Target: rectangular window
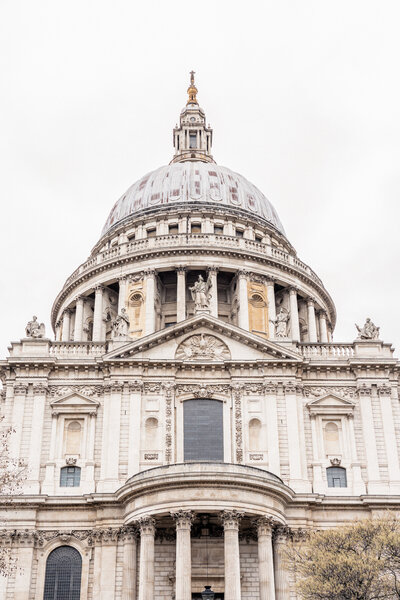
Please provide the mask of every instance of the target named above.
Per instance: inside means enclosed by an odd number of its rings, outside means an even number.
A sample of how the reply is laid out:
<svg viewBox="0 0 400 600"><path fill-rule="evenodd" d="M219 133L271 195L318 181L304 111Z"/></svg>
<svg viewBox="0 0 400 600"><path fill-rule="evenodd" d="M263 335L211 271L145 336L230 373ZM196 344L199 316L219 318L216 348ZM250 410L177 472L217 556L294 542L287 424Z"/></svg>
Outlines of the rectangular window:
<svg viewBox="0 0 400 600"><path fill-rule="evenodd" d="M245 237L244 236L244 231L239 229L236 229L236 237L241 238Z"/></svg>
<svg viewBox="0 0 400 600"><path fill-rule="evenodd" d="M156 237L156 228L150 228L152 229L147 229L147 237L149 238Z"/></svg>
<svg viewBox="0 0 400 600"><path fill-rule="evenodd" d="M195 149L197 146L197 133L190 133L189 136L189 145L190 149Z"/></svg>
<svg viewBox="0 0 400 600"><path fill-rule="evenodd" d="M80 487L81 471L80 467L68 466L61 468L60 473L60 487Z"/></svg>
<svg viewBox="0 0 400 600"><path fill-rule="evenodd" d="M214 228L214 234L222 235L223 233L223 228L224 230L223 226L219 226L215 225Z"/></svg>
<svg viewBox="0 0 400 600"><path fill-rule="evenodd" d="M178 224L170 224L169 227L169 233L170 235L174 235L178 234L179 228L178 229Z"/></svg>
<svg viewBox="0 0 400 600"><path fill-rule="evenodd" d="M193 223L192 225L191 223L191 233L194 234L200 234L201 232L201 224L197 224Z"/></svg>
<svg viewBox="0 0 400 600"><path fill-rule="evenodd" d="M186 400L183 407L184 413L184 461L204 461L223 462L224 458L223 449L223 404L221 401L208 399L195 399L191 400Z"/></svg>

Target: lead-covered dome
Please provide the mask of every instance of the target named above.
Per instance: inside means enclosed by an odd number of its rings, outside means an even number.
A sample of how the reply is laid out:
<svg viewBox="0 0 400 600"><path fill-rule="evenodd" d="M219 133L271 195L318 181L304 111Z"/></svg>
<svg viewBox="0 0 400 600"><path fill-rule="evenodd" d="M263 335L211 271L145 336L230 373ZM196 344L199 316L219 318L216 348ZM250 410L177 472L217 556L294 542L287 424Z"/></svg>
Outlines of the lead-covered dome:
<svg viewBox="0 0 400 600"><path fill-rule="evenodd" d="M161 167L147 174L131 186L127 191L115 204L111 211L103 229L102 235L123 221L137 215L143 211L163 205L197 203L201 202L238 209L257 216L266 221L284 235L284 229L275 209L263 193L243 176L217 164L197 161L175 163Z"/></svg>

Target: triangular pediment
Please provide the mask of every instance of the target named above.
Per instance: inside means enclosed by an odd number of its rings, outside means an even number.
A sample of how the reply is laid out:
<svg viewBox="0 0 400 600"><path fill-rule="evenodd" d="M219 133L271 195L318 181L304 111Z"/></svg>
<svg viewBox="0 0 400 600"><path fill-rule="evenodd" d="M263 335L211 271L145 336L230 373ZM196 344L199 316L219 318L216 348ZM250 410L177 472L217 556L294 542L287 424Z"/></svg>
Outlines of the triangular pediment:
<svg viewBox="0 0 400 600"><path fill-rule="evenodd" d="M164 360L185 361L216 361L214 362L265 360L300 362L303 358L294 350L246 331L209 315L197 315L173 326L154 333L138 340L127 343L114 348L104 357L104 361L115 360L125 360L131 358L144 358L155 361Z"/></svg>
<svg viewBox="0 0 400 600"><path fill-rule="evenodd" d="M318 414L349 414L354 411L355 405L353 402L334 393L328 393L308 403L307 406L311 413Z"/></svg>
<svg viewBox="0 0 400 600"><path fill-rule="evenodd" d="M82 413L95 413L99 405L99 402L76 392L71 392L55 400L50 403L53 411L63 413L77 412Z"/></svg>

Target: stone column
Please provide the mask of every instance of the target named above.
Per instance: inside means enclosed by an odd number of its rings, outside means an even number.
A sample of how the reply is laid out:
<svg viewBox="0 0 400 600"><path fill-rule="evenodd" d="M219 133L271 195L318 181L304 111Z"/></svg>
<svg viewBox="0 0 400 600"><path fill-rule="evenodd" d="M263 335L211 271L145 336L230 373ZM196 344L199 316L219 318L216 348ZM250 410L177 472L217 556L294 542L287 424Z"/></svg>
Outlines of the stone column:
<svg viewBox="0 0 400 600"><path fill-rule="evenodd" d="M267 426L268 460L268 470L277 475L280 476L280 453L279 446L277 402L277 384L271 382L266 384L264 388L264 402L265 406L264 411L264 415Z"/></svg>
<svg viewBox="0 0 400 600"><path fill-rule="evenodd" d="M389 480L390 492L397 494L399 493L400 477L399 457L398 455L392 405L392 390L390 386L386 385L382 385L378 387L378 393L380 400L384 437L385 441Z"/></svg>
<svg viewBox="0 0 400 600"><path fill-rule="evenodd" d="M215 267L209 267L208 272L211 283L211 295L209 307L211 316L218 317L218 298L217 277L218 269Z"/></svg>
<svg viewBox="0 0 400 600"><path fill-rule="evenodd" d="M127 281L126 277L121 277L119 280L119 285L118 306L118 313L120 313L122 308L125 308L126 296Z"/></svg>
<svg viewBox="0 0 400 600"><path fill-rule="evenodd" d="M56 341L61 341L62 325L61 319L56 322L55 329L56 329L55 338Z"/></svg>
<svg viewBox="0 0 400 600"><path fill-rule="evenodd" d="M151 269L145 272L146 285L145 308L145 335L149 335L155 331L155 269Z"/></svg>
<svg viewBox="0 0 400 600"><path fill-rule="evenodd" d="M268 316L269 322L268 326L269 328L269 339L274 340L275 338L275 331L276 309L274 284L274 280L268 279L266 283L267 287L268 312Z"/></svg>
<svg viewBox="0 0 400 600"><path fill-rule="evenodd" d="M275 596L276 600L289 600L290 591L289 586L288 573L285 567L284 554L284 550L287 543L287 537L288 531L287 527L279 525L274 532L274 565L275 587Z"/></svg>
<svg viewBox="0 0 400 600"><path fill-rule="evenodd" d="M62 341L69 341L70 339L70 327L71 311L68 309L66 309L63 314L62 335Z"/></svg>
<svg viewBox="0 0 400 600"><path fill-rule="evenodd" d="M136 587L137 543L137 532L135 528L127 526L123 528L121 533L123 542L123 569L122 592L121 600L136 600Z"/></svg>
<svg viewBox="0 0 400 600"><path fill-rule="evenodd" d="M83 327L83 315L84 301L83 297L79 296L76 300L75 324L74 333L74 341L78 342L82 341Z"/></svg>
<svg viewBox="0 0 400 600"><path fill-rule="evenodd" d="M272 539L273 523L272 518L264 517L257 520L258 546L259 580L260 600L275 600L275 592L274 569Z"/></svg>
<svg viewBox="0 0 400 600"><path fill-rule="evenodd" d="M175 596L177 600L191 600L192 596L191 573L191 526L193 521L194 513L190 510L180 510L171 514L176 523L176 573Z"/></svg>
<svg viewBox="0 0 400 600"><path fill-rule="evenodd" d="M119 487L119 455L121 408L123 384L117 382L114 382L104 387L103 410L102 452L101 457L100 480L98 483L98 491L105 492L113 492Z"/></svg>
<svg viewBox="0 0 400 600"><path fill-rule="evenodd" d="M315 308L315 303L312 298L308 298L307 301L308 323L309 342L314 343L318 342L317 333L316 323Z"/></svg>
<svg viewBox="0 0 400 600"><path fill-rule="evenodd" d="M10 456L15 459L20 459L20 452L22 433L24 422L25 402L28 391L28 386L24 384L20 384L17 380L13 391L14 397L12 405L12 424L14 431L10 438Z"/></svg>
<svg viewBox="0 0 400 600"><path fill-rule="evenodd" d="M319 441L319 437L317 431L316 420L317 416L313 413L310 414L311 428L312 437L313 459L313 493L324 493L326 485L323 480L322 475L322 461L320 448Z"/></svg>
<svg viewBox="0 0 400 600"><path fill-rule="evenodd" d="M128 478L139 472L140 456L140 445L137 440L140 440L141 406L141 398L143 387L143 383L139 381L129 383L129 417L128 450Z"/></svg>
<svg viewBox="0 0 400 600"><path fill-rule="evenodd" d="M381 486L377 448L371 394L371 387L364 385L358 387L359 402L362 420L365 451L367 465L368 485L367 492L371 494L374 493L381 493Z"/></svg>
<svg viewBox="0 0 400 600"><path fill-rule="evenodd" d="M323 343L328 343L328 336L327 321L327 317L325 312L321 310L318 315L319 320L320 338L320 342Z"/></svg>
<svg viewBox="0 0 400 600"><path fill-rule="evenodd" d="M29 450L28 469L28 481L32 481L29 485L29 493L36 494L40 494L40 485L39 481L43 430L45 406L47 389L45 385L39 383L33 386L33 410L31 428L31 434Z"/></svg>
<svg viewBox="0 0 400 600"><path fill-rule="evenodd" d="M15 582L12 596L13 600L29 600L30 596L31 584L32 567L34 552L34 539L29 536L29 537L24 546L19 547L17 553L17 567L15 573Z"/></svg>
<svg viewBox="0 0 400 600"><path fill-rule="evenodd" d="M138 524L140 529L140 549L139 594L139 600L154 600L154 560L155 530L156 532L155 521L152 517L143 517L138 520Z"/></svg>
<svg viewBox="0 0 400 600"><path fill-rule="evenodd" d="M239 545L239 523L244 514L234 510L225 510L221 513L221 517L224 528L224 550L225 572L225 595L226 600L241 600L240 562Z"/></svg>
<svg viewBox="0 0 400 600"><path fill-rule="evenodd" d="M237 275L238 277L238 294L239 306L238 323L239 327L249 332L249 321L248 298L247 283L248 283L246 271L240 270Z"/></svg>
<svg viewBox="0 0 400 600"><path fill-rule="evenodd" d="M301 492L312 491L307 489L307 483L304 479L303 474L304 446L304 435L301 416L299 415L300 407L297 398L297 387L295 382L287 382L284 387L285 393L287 424L288 446L289 470L289 485L297 492Z"/></svg>
<svg viewBox="0 0 400 600"><path fill-rule="evenodd" d="M186 267L181 266L176 269L177 273L177 323L186 319Z"/></svg>
<svg viewBox="0 0 400 600"><path fill-rule="evenodd" d="M100 584L100 594L97 596L99 600L114 600L115 596L116 568L117 547L118 535L118 530L110 528L102 531L101 540L102 544L101 561Z"/></svg>
<svg viewBox="0 0 400 600"><path fill-rule="evenodd" d="M347 429L348 441L351 454L352 464L353 493L355 495L360 495L365 494L366 490L365 484L362 478L361 469L361 465L358 460L358 456L354 428L354 414L347 414Z"/></svg>
<svg viewBox="0 0 400 600"><path fill-rule="evenodd" d="M292 286L289 290L290 314L291 338L296 341L300 341L300 331L298 310L297 293L297 289Z"/></svg>
<svg viewBox="0 0 400 600"><path fill-rule="evenodd" d="M98 285L95 289L95 303L94 307L93 330L93 342L102 341L103 310L103 301L104 285Z"/></svg>

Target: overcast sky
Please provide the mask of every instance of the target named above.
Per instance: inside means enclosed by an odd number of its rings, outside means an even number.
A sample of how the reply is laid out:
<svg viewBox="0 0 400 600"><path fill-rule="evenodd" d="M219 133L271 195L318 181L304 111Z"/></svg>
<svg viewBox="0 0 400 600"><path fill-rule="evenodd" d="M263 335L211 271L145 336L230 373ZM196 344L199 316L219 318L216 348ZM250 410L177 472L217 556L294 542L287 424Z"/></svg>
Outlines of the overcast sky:
<svg viewBox="0 0 400 600"><path fill-rule="evenodd" d="M396 1L256 0L169 1L99 0L0 0L0 160L2 207L0 240L2 256L0 354L4 356L8 343L23 336L25 324L35 313L50 334L50 308L68 275L87 258L116 199L143 174L169 162L173 153L171 132L186 101L189 70L195 69L199 100L214 131L214 157L218 163L239 172L256 184L273 203L299 256L317 272L336 303L338 318L334 341L353 341L356 321L361 326L368 315L381 327L382 338L400 348L399 292L400 106L400 2Z"/></svg>

